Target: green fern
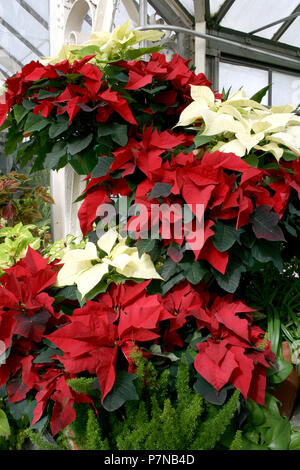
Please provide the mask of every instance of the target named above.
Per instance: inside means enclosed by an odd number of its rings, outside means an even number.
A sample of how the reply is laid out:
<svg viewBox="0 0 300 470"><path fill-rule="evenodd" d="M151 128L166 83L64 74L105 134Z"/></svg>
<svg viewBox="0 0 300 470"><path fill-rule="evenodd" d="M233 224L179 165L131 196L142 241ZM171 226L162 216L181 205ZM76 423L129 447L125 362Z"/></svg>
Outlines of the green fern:
<svg viewBox="0 0 300 470"><path fill-rule="evenodd" d="M227 427L230 423L237 409L237 405L239 398L240 393L237 389L228 402L221 407L217 414L213 417L204 422L200 430L200 435L194 442L192 446L192 450L206 450L213 449L224 433Z"/></svg>
<svg viewBox="0 0 300 470"><path fill-rule="evenodd" d="M102 440L102 432L100 424L93 410L89 408L88 412L88 416L86 428L86 432L85 447L90 450L109 450L109 444L107 439Z"/></svg>
<svg viewBox="0 0 300 470"><path fill-rule="evenodd" d="M234 438L230 446L230 450L243 450L243 444L242 431L240 430L239 429L236 433Z"/></svg>
<svg viewBox="0 0 300 470"><path fill-rule="evenodd" d="M239 391L235 392L226 404L221 407L214 406L207 402L191 388L190 381L189 368L185 357L182 358L178 366L175 388L170 386L170 379L168 369L159 376L154 366L136 351L134 356L137 366L138 385L140 389L140 401L128 401L123 408L113 413L108 413L101 407L98 419L90 407L86 413L86 418L80 417L81 426L75 423L72 427L75 433L80 433L87 438L81 440L81 449L96 450L110 449L125 450L157 450L214 449L229 425L236 411L239 398ZM239 435L237 434L232 444L233 448L239 446Z"/></svg>

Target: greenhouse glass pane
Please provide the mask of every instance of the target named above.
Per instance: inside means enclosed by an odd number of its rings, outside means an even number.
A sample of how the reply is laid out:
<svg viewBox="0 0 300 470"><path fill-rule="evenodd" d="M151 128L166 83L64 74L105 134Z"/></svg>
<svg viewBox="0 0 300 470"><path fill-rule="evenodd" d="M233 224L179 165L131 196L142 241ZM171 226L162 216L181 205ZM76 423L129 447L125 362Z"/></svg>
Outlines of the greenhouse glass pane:
<svg viewBox="0 0 300 470"><path fill-rule="evenodd" d="M230 28L247 33L261 27L290 15L299 3L299 0L289 0L288 2L285 0L235 0L235 2L229 10L221 22L222 26ZM268 34L272 37L272 31L268 33L268 30L264 30L256 34L265 37L269 37ZM281 26L279 25L274 32Z"/></svg>
<svg viewBox="0 0 300 470"><path fill-rule="evenodd" d="M193 15L194 15L194 0L180 0L180 2L186 9L188 11Z"/></svg>
<svg viewBox="0 0 300 470"><path fill-rule="evenodd" d="M277 72L273 72L272 77L272 105L294 104L297 106L300 102L300 76L290 75L282 73Z"/></svg>
<svg viewBox="0 0 300 470"><path fill-rule="evenodd" d="M231 86L230 95L235 92L242 88L246 93L249 98L255 94L255 93L268 85L268 71L263 70L249 67L231 64L220 62L219 73L219 90L222 91L223 87L226 92ZM261 103L268 104L268 92Z"/></svg>
<svg viewBox="0 0 300 470"><path fill-rule="evenodd" d="M30 5L32 8L34 10L44 19L48 22L49 20L49 0L26 0L26 3Z"/></svg>
<svg viewBox="0 0 300 470"><path fill-rule="evenodd" d="M130 19L126 9L122 1L120 1L119 0L118 5L115 15L113 26L114 28L117 26L121 26L129 19ZM134 27L132 20L130 20L131 29L132 28Z"/></svg>
<svg viewBox="0 0 300 470"><path fill-rule="evenodd" d="M300 17L298 17L287 30L282 36L279 41L285 43L298 47L300 47L300 33L299 35L300 27Z"/></svg>
<svg viewBox="0 0 300 470"><path fill-rule="evenodd" d="M13 28L38 50L40 51L41 56L45 56L49 54L49 33L47 29L22 7L19 3L12 1L8 9L6 0L0 0L0 17ZM23 58L32 53L32 51L20 40L15 37L12 32L3 25L1 25L0 47L2 45L5 49L23 62ZM35 60L37 57L35 54Z"/></svg>

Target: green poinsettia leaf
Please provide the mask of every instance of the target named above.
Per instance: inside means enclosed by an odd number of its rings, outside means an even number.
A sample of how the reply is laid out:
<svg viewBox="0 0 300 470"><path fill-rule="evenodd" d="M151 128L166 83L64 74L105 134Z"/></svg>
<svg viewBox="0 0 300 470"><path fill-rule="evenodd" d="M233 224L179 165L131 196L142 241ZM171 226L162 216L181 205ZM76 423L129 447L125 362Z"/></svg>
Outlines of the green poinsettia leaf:
<svg viewBox="0 0 300 470"><path fill-rule="evenodd" d="M22 120L28 113L30 111L23 106L18 104L13 107L14 117L17 123L19 124Z"/></svg>
<svg viewBox="0 0 300 470"><path fill-rule="evenodd" d="M227 251L233 246L235 242L239 240L242 231L236 229L235 225L230 225L217 220L213 228L215 234L213 238L213 243L215 247L218 251L223 252Z"/></svg>
<svg viewBox="0 0 300 470"><path fill-rule="evenodd" d="M49 170L52 169L56 169L59 167L59 163L62 157L65 157L67 152L67 146L66 142L61 141L54 144L52 148L51 152L47 153L44 162L44 168Z"/></svg>
<svg viewBox="0 0 300 470"><path fill-rule="evenodd" d="M150 200L155 199L161 197L168 197L171 193L172 185L171 185L167 183L161 183L159 182L155 184L150 194L148 199Z"/></svg>
<svg viewBox="0 0 300 470"><path fill-rule="evenodd" d="M206 400L210 403L221 406L225 403L227 396L228 390L233 386L224 386L219 392L201 376L197 373L197 380L194 385L194 390Z"/></svg>
<svg viewBox="0 0 300 470"><path fill-rule="evenodd" d="M55 122L52 123L49 129L49 137L52 139L54 139L60 135L67 130L69 125L68 118L67 118L64 116L58 116Z"/></svg>
<svg viewBox="0 0 300 470"><path fill-rule="evenodd" d="M134 383L133 383L137 376L135 374L131 374L123 370L118 370L116 374L116 378L115 383L112 390L108 394L105 398L103 402L103 406L107 411L111 412L115 411L121 407L125 402L139 399Z"/></svg>
<svg viewBox="0 0 300 470"><path fill-rule="evenodd" d="M109 171L110 167L114 160L114 158L112 157L100 157L98 158L98 162L97 164L93 170L91 175L93 178L105 176Z"/></svg>
<svg viewBox="0 0 300 470"><path fill-rule="evenodd" d="M200 133L198 133L194 139L194 143L196 148L206 144L210 142L213 138L213 136L200 135L202 134Z"/></svg>
<svg viewBox="0 0 300 470"><path fill-rule="evenodd" d="M83 150L87 148L89 146L93 139L93 134L90 134L84 137L78 137L74 138L71 142L68 143L68 153L71 155L75 155L79 153Z"/></svg>
<svg viewBox="0 0 300 470"><path fill-rule="evenodd" d="M227 266L226 271L224 275L215 270L213 270L217 282L219 286L227 292L234 293L238 287L240 282L241 274L247 270L245 268L237 258L231 258Z"/></svg>
<svg viewBox="0 0 300 470"><path fill-rule="evenodd" d="M180 263L180 267L181 265L183 267L186 278L191 284L195 285L201 282L208 271L203 265L200 261L196 261L190 260L192 261L185 261Z"/></svg>
<svg viewBox="0 0 300 470"><path fill-rule="evenodd" d="M45 117L31 113L30 113L27 118L24 127L24 132L26 133L30 133L38 131L40 131L49 125L49 119L48 121Z"/></svg>
<svg viewBox="0 0 300 470"><path fill-rule="evenodd" d="M265 239L271 241L286 241L283 233L281 229L278 225L280 215L271 211L271 206L258 206L254 211L250 219L252 226L254 232L257 238L261 239Z"/></svg>

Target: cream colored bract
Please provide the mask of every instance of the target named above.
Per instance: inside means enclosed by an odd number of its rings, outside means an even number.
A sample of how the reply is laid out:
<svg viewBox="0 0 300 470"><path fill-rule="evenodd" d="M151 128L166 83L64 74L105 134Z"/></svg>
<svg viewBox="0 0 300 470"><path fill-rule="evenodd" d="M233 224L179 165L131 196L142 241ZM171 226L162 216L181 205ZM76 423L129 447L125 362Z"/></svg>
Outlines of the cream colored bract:
<svg viewBox="0 0 300 470"><path fill-rule="evenodd" d="M83 298L102 280L105 275L109 273L109 266L114 267L118 273L128 278L147 279L162 279L160 275L157 273L149 255L144 253L140 258L136 247L130 247L126 245L126 239L121 237L115 230L111 229L97 241L98 248L107 254L104 258L99 258L96 245L88 241L84 249L69 250L62 259L63 266L58 274L56 285L58 287L70 286L76 284Z"/></svg>
<svg viewBox="0 0 300 470"><path fill-rule="evenodd" d="M45 58L44 63L55 64L66 59L71 63L78 59L87 55L95 55L91 62L101 63L118 61L126 57L126 53L130 50L134 49L136 45L145 40L152 41L158 41L164 33L159 31L152 30L146 31L130 30L130 21L128 20L124 25L118 26L111 32L94 32L90 35L89 40L79 45L73 44L63 46L58 56L54 57ZM135 58L141 57L144 53L142 50L140 56L137 55Z"/></svg>
<svg viewBox="0 0 300 470"><path fill-rule="evenodd" d="M272 153L279 162L286 148L300 156L300 117L291 112L297 107L293 105L277 106L270 109L253 100L247 98L245 92L241 90L235 93L227 101L216 100L212 91L208 86L192 86L191 91L192 103L183 110L177 126L188 126L194 123L193 129L200 129L203 136L212 136L214 145L211 151L219 150L228 153L232 152L241 157L247 156L253 149ZM203 122L203 126L197 122L200 118Z"/></svg>

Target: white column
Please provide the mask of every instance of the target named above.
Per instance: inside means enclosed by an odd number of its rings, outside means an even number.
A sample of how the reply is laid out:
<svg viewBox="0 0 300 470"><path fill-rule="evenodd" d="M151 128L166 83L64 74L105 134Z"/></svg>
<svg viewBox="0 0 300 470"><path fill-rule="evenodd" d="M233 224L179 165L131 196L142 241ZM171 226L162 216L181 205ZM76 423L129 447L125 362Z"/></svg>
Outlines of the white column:
<svg viewBox="0 0 300 470"><path fill-rule="evenodd" d="M203 39L195 38L195 61L196 73L205 73L206 65L206 41ZM194 0L195 18L195 31L202 33L206 33L205 10L205 0Z"/></svg>
<svg viewBox="0 0 300 470"><path fill-rule="evenodd" d="M90 8L93 24L93 30L101 30L110 31L113 19L112 18L115 0L50 0L50 50L51 56L57 54L64 43L70 41L80 43L86 39L80 32L84 18ZM83 191L87 183L83 182L84 176L77 174L69 164L66 167L58 171L51 171L50 179L52 196L55 202L52 208L52 235L54 240L58 240L70 233L77 236L81 234L77 213L81 203L73 203Z"/></svg>

